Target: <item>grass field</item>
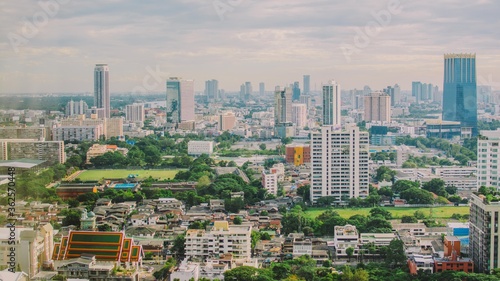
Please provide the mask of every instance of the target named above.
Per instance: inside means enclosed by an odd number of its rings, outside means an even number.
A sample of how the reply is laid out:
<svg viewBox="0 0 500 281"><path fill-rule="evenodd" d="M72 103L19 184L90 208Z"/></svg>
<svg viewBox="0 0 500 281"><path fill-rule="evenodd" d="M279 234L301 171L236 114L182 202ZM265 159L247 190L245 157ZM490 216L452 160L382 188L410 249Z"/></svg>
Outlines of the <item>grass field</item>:
<svg viewBox="0 0 500 281"><path fill-rule="evenodd" d="M182 170L135 170L118 169L114 170L87 170L82 173L76 177L83 181L97 181L103 178L107 179L109 178L113 179L118 178L126 178L130 174L138 175L138 178L141 179L147 178L150 176L161 180L166 179L173 179L176 174Z"/></svg>
<svg viewBox="0 0 500 281"><path fill-rule="evenodd" d="M451 206L449 207L438 207L432 208L432 214L434 218L450 218L452 214L457 213L462 215L469 214L469 206L461 207ZM388 210L392 214L394 218L400 218L405 215L413 215L416 210L422 211L428 217L431 213L431 208L406 208L402 207L398 208L394 207L383 207L383 209ZM369 214L370 208L335 208L334 210L338 212L341 217L348 218L357 214L368 216ZM307 217L314 219L326 210L326 208L311 208L305 211Z"/></svg>

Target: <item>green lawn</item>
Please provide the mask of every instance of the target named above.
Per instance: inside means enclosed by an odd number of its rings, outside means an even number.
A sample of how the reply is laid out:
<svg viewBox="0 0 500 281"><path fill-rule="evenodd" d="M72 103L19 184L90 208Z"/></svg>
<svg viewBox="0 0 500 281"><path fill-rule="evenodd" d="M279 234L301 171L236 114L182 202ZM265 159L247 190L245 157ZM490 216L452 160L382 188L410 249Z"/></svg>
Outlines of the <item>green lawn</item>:
<svg viewBox="0 0 500 281"><path fill-rule="evenodd" d="M114 170L88 170L77 176L81 181L97 181L103 178L107 179L109 178L113 179L118 178L126 178L130 174L138 175L138 178L142 179L147 178L150 176L161 180L166 179L173 179L176 174L182 170L135 170L118 169Z"/></svg>
<svg viewBox="0 0 500 281"><path fill-rule="evenodd" d="M449 206L451 207L438 207L432 208L432 213L434 218L450 218L452 214L457 213L462 215L469 214L469 206L461 207ZM431 212L431 208L426 207L422 208L388 207L382 207L391 212L394 218L400 218L405 215L412 215L416 210L420 210L427 216L429 216ZM335 208L334 210L338 212L341 217L348 218L357 214L368 216L371 208ZM305 211L307 217L311 218L315 218L325 211L328 208L311 208Z"/></svg>

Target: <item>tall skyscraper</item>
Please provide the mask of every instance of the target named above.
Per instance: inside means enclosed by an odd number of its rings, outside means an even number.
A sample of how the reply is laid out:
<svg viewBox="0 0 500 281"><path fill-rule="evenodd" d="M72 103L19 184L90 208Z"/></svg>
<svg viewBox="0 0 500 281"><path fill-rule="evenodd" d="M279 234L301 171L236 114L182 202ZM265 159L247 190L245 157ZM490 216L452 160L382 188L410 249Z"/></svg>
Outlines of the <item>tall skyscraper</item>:
<svg viewBox="0 0 500 281"><path fill-rule="evenodd" d="M280 90L280 87L278 86L275 91L275 124L277 125L281 123L287 123L292 122L292 91L290 87L285 87L284 90Z"/></svg>
<svg viewBox="0 0 500 281"><path fill-rule="evenodd" d="M264 96L265 92L265 84L264 82L260 82L259 85L259 93L261 97Z"/></svg>
<svg viewBox="0 0 500 281"><path fill-rule="evenodd" d="M369 95L364 97L364 121L369 122L374 121L387 122L391 122L391 108L390 103L391 105L390 97L388 94L381 92L374 92Z"/></svg>
<svg viewBox="0 0 500 281"><path fill-rule="evenodd" d="M233 112L227 112L223 114L220 114L219 117L219 125L218 123L219 131L225 132L224 131L232 130L235 127L236 123L236 118Z"/></svg>
<svg viewBox="0 0 500 281"><path fill-rule="evenodd" d="M303 75L303 94L305 95L310 94L310 75Z"/></svg>
<svg viewBox="0 0 500 281"><path fill-rule="evenodd" d="M109 68L107 64L96 64L94 71L94 105L98 108L104 108L105 118L110 118L110 102L109 79Z"/></svg>
<svg viewBox="0 0 500 281"><path fill-rule="evenodd" d="M327 125L340 126L341 124L341 94L340 85L336 82L332 80L327 84L323 84L323 125Z"/></svg>
<svg viewBox="0 0 500 281"><path fill-rule="evenodd" d="M412 81L412 96L416 98L417 103L421 101L422 85L422 83L418 81L414 81L413 83Z"/></svg>
<svg viewBox="0 0 500 281"><path fill-rule="evenodd" d="M292 97L293 101L299 101L300 99L301 93L299 83L297 80L295 83L294 81L293 88L293 93Z"/></svg>
<svg viewBox="0 0 500 281"><path fill-rule="evenodd" d="M205 95L207 99L207 101L215 101L219 99L219 92L218 85L218 81L214 79L213 79L205 82Z"/></svg>
<svg viewBox="0 0 500 281"><path fill-rule="evenodd" d="M391 102L391 106L395 106L397 104L401 101L401 90L398 84L395 84L393 87L389 86L385 89L384 88L384 92L388 94L390 97Z"/></svg>
<svg viewBox="0 0 500 281"><path fill-rule="evenodd" d="M361 132L358 127L352 124L347 124L345 131L331 126L323 126L320 132L315 132L311 133L311 199L312 202L316 202L320 198L326 196L334 196L336 204L347 205L350 198L367 198L369 191L369 172L368 168L369 154L369 139L368 132Z"/></svg>
<svg viewBox="0 0 500 281"><path fill-rule="evenodd" d="M476 54L444 54L444 78L443 101L443 120L450 121L459 121L463 127L471 127L473 136L477 135L477 101L476 68Z"/></svg>
<svg viewBox="0 0 500 281"><path fill-rule="evenodd" d="M194 80L185 80L181 78L177 77L172 77L167 80L166 85L166 104L167 122L169 127L177 127L178 124L185 121L190 121L195 120L195 114L194 109L195 105L194 100Z"/></svg>
<svg viewBox="0 0 500 281"><path fill-rule="evenodd" d="M247 101L249 100L252 94L253 90L251 83L252 82L245 82L245 95L244 99Z"/></svg>

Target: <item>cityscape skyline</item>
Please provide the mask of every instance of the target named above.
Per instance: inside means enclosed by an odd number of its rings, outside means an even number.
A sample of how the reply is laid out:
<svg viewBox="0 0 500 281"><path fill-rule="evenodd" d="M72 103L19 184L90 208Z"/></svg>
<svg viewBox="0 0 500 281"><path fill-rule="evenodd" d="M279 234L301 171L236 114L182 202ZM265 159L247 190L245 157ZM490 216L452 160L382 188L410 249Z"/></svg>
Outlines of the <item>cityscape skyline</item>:
<svg viewBox="0 0 500 281"><path fill-rule="evenodd" d="M23 17L32 22L33 15L44 10L28 1L1 3L0 10L7 12L0 22L1 41L0 70L1 93L22 92L30 93L49 92L92 92L90 85L92 77L88 73L88 69L97 63L105 61L113 68L111 92L132 92L135 87L142 86L144 77L151 74L147 69L158 70L171 76L191 77L194 81L197 93L203 91L203 82L216 78L225 91L237 91L241 81L266 82L270 91L276 85L285 85L301 80L304 74L311 74L311 90L321 91L321 84L334 77L345 89L360 88L367 85L376 90L398 83L404 91L410 89L412 81L423 81L442 86L443 73L441 58L443 53L478 53L478 84L498 84L500 55L496 49L499 42L492 29L484 28L484 21L493 26L499 22L494 13L500 4L493 1L456 1L444 9L441 3L401 1L399 9L379 24L376 32L361 44L355 45L355 38L364 38L359 33L386 11L389 3L376 3L360 1L340 5L321 0L310 2L296 0L288 3L244 1L220 18L212 4L195 1L173 1L166 5L156 5L154 10L147 5L125 1L118 6L111 3L103 3L98 12L92 3L69 3L60 5L56 13L29 38L25 34ZM163 91L162 83L154 83L149 91ZM356 46L352 54L343 50L345 46ZM289 13L290 17L276 17L277 13ZM18 45L12 38L22 39Z"/></svg>

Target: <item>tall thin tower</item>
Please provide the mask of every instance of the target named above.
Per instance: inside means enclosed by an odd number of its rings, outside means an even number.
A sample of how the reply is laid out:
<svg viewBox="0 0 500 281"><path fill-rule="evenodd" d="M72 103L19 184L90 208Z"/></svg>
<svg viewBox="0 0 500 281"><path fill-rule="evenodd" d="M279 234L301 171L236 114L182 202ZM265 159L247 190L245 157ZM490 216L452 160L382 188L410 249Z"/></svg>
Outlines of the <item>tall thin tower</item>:
<svg viewBox="0 0 500 281"><path fill-rule="evenodd" d="M94 71L94 105L98 108L104 108L105 118L110 118L110 103L109 80L109 68L107 64L96 64Z"/></svg>
<svg viewBox="0 0 500 281"><path fill-rule="evenodd" d="M323 125L341 126L341 96L340 85L336 82L332 80L327 84L323 84Z"/></svg>

